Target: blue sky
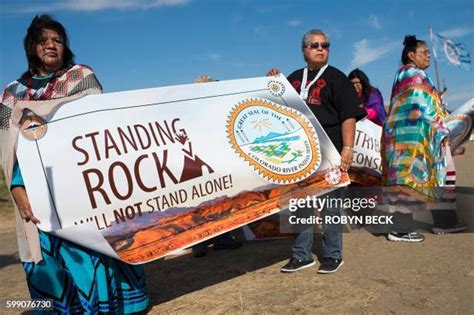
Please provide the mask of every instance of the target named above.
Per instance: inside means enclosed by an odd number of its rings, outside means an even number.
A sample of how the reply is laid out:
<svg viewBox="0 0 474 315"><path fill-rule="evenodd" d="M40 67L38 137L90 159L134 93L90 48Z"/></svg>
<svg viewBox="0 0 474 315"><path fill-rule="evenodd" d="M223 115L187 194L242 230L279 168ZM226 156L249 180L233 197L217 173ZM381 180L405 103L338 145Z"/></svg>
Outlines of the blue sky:
<svg viewBox="0 0 474 315"><path fill-rule="evenodd" d="M372 83L382 91L386 104L389 100L393 76L399 66L403 39L407 33L429 41L428 26L432 25L434 32L442 34L456 42L463 42L470 52L474 54L474 0L400 1L379 1L232 0L114 0L18 1L2 0L0 4L0 85L4 86L27 69L22 43L28 26L35 14L49 12L67 28L76 62L92 66L107 93L108 92L190 83L199 74L208 74L221 80L261 76L273 67L279 67L285 75L304 66L300 46L301 36L310 28L320 28L329 33L331 42L330 64L347 73L357 66L367 73ZM472 72L439 62L439 71L449 90L447 98L450 107L456 107L474 96L474 77ZM427 73L435 80L433 62Z"/></svg>

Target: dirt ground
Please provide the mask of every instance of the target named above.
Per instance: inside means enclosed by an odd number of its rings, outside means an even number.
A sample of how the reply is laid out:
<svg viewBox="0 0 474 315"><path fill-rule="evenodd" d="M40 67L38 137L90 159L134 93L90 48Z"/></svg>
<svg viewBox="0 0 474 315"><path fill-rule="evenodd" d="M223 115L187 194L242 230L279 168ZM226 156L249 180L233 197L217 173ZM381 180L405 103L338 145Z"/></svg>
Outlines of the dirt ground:
<svg viewBox="0 0 474 315"><path fill-rule="evenodd" d="M425 242L417 244L406 244L387 242L384 237L363 233L345 234L344 244L345 252L345 264L338 273L331 275L317 275L315 266L293 274L281 274L279 269L288 259L291 243L289 239L247 242L239 250L225 251L209 251L207 256L197 259L190 254L170 259L160 260L146 265L147 280L152 307L149 314L173 313L218 314L236 313L249 314L285 314L292 313L305 314L324 313L425 314L471 314L474 307L474 233L438 236L427 233ZM2 244L0 251L0 300L11 299L29 299L24 274L18 259L15 234L10 220L4 220L0 225ZM315 249L319 248L317 240Z"/></svg>
<svg viewBox="0 0 474 315"><path fill-rule="evenodd" d="M474 197L474 171L471 166L474 155L474 146L472 141L467 155L456 160L458 175L458 185L470 188L458 197L458 213L463 222L470 224L469 233L437 236L425 230L426 241L415 244L387 242L384 236L377 236L364 232L352 232L344 235L344 265L338 273L330 275L317 275L315 266L293 274L282 274L279 270L289 257L292 239L246 242L241 249L229 251L209 251L208 255L198 259L189 254L169 259L163 259L145 265L151 305L150 314L202 314L206 313L217 314L339 314L473 314L474 304L474 219L473 211ZM0 240L0 302L9 299L25 299L29 297L24 274L18 258L11 204L4 198L0 198ZM315 253L319 247L320 235L316 235ZM0 197L6 193L0 190Z"/></svg>

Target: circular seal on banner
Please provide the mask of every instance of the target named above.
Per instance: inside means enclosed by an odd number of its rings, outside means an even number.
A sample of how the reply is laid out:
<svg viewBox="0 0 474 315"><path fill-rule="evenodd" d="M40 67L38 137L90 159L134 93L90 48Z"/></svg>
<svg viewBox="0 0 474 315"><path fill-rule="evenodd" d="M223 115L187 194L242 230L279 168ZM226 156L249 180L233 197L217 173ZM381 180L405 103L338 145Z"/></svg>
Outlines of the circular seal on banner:
<svg viewBox="0 0 474 315"><path fill-rule="evenodd" d="M342 174L340 168L338 167L332 167L328 169L327 169L325 174L325 178L326 182L332 185L336 185L340 183Z"/></svg>
<svg viewBox="0 0 474 315"><path fill-rule="evenodd" d="M47 130L47 126L45 120L39 116L35 115L31 115L25 118L20 127L21 132L26 139L31 140L39 139L44 136Z"/></svg>
<svg viewBox="0 0 474 315"><path fill-rule="evenodd" d="M268 83L268 88L271 94L277 97L279 97L283 95L285 91L285 86L280 81L274 80L270 80Z"/></svg>
<svg viewBox="0 0 474 315"><path fill-rule="evenodd" d="M226 127L230 145L240 157L247 161L256 173L267 181L278 184L288 184L298 182L308 177L317 170L321 162L321 156L319 142L316 132L309 120L300 112L288 107L277 104L269 100L261 98L250 98L236 104L229 114Z"/></svg>

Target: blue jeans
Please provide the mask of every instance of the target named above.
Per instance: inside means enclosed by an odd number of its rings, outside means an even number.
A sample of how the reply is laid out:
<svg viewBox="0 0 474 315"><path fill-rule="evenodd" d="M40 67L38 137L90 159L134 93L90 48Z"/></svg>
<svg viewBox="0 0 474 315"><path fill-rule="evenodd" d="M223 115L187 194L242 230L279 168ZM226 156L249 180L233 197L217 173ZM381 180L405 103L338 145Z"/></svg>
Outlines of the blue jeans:
<svg viewBox="0 0 474 315"><path fill-rule="evenodd" d="M323 256L329 258L341 260L342 258L343 237L342 232L342 226L338 226L323 224L323 240L322 242ZM314 237L313 233L314 227L311 223L306 225L299 225L299 229L295 236L292 251L292 257L296 259L306 261L313 260L312 249L313 241ZM340 208L327 208L322 211L323 216L340 216ZM341 196L340 189L329 194L330 197L337 198Z"/></svg>

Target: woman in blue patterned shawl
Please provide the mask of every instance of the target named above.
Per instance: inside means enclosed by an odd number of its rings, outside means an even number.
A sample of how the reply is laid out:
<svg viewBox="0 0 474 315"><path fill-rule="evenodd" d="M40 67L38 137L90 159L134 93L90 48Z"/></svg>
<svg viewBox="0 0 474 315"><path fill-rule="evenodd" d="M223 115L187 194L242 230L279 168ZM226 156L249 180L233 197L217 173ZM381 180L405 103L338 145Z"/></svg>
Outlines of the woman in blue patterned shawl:
<svg viewBox="0 0 474 315"><path fill-rule="evenodd" d="M429 200L438 199L446 180L447 158L449 154L448 137L449 131L444 122L448 114L443 105L440 96L433 83L424 71L430 64L430 52L425 42L413 36L406 36L402 56L402 66L395 75L392 91L389 113L383 127L382 143L383 175L383 182L399 192L404 191L408 193L411 197L398 192L395 208L404 213L401 209L424 209L424 205L420 200L426 195L425 202ZM424 237L416 232L411 224L412 220L412 213L407 213L403 225L399 224L397 230L388 235L389 240L398 241L418 242L423 241Z"/></svg>
<svg viewBox="0 0 474 315"><path fill-rule="evenodd" d="M58 313L85 313L92 314L101 312L120 313L140 312L146 309L149 303L147 294L143 268L129 265L39 230L35 224L40 222L34 215L30 205L21 174L13 149L7 150L3 144L2 165L15 204L18 241L20 256L25 272L30 293L32 299L52 299L54 311ZM27 101L34 106L44 106L42 101L62 99L86 91L99 94L102 88L91 69L87 66L74 64L74 56L68 45L68 39L64 26L47 15L41 15L34 18L28 29L24 42L29 68L19 79L9 84L2 93L0 122L2 143L6 143L5 138L12 126L13 122L10 116L18 101Z"/></svg>

